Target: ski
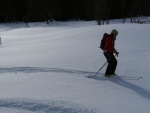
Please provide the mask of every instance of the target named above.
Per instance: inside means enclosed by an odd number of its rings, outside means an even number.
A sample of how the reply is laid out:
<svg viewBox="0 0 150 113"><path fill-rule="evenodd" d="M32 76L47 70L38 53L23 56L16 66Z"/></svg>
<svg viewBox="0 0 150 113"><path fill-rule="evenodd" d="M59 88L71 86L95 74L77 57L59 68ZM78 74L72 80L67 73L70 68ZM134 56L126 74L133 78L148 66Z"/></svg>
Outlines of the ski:
<svg viewBox="0 0 150 113"><path fill-rule="evenodd" d="M114 76L106 77L103 75L96 76L92 75L86 76L88 78L98 79L102 78L109 79L117 79L118 78L126 80L139 80L143 78L144 77L140 77L128 76L120 76L116 75Z"/></svg>
<svg viewBox="0 0 150 113"><path fill-rule="evenodd" d="M113 79L117 79L130 80L140 80L140 78L134 77L127 77L115 76L109 76L111 77L106 77L104 78Z"/></svg>
<svg viewBox="0 0 150 113"><path fill-rule="evenodd" d="M142 79L144 77L138 76L139 77L129 76L120 76L118 77L125 78L131 78Z"/></svg>
<svg viewBox="0 0 150 113"><path fill-rule="evenodd" d="M116 78L116 77L121 79L128 80L140 80L142 78L140 77L136 77L124 76L117 76L113 77Z"/></svg>

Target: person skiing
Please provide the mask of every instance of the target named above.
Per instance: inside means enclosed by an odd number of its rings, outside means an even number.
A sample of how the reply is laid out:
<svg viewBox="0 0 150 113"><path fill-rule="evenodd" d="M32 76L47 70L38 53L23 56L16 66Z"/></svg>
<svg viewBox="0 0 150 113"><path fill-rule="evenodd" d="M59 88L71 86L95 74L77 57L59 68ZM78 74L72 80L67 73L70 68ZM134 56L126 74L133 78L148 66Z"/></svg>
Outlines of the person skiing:
<svg viewBox="0 0 150 113"><path fill-rule="evenodd" d="M103 52L105 57L106 57L108 64L107 69L106 67L105 77L109 77L113 75L116 75L115 72L117 65L117 60L114 55L115 52L117 57L119 53L119 51L118 53L116 49L115 48L115 41L118 34L118 31L114 29L111 31L111 35L110 33L105 41L105 45L103 51L105 52Z"/></svg>

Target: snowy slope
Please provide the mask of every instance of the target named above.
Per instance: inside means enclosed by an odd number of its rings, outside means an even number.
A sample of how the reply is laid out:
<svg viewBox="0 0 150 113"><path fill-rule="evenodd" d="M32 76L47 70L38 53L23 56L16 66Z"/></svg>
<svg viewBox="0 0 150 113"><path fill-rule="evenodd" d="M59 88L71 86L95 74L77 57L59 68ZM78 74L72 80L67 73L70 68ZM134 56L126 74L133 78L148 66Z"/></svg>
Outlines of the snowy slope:
<svg viewBox="0 0 150 113"><path fill-rule="evenodd" d="M149 74L150 60L150 41L149 34L150 24L114 24L101 26L97 26L95 21L89 22L54 22L49 25L38 23L31 23L29 27L25 27L24 24L1 24L0 31L2 42L0 49L0 112L7 113L150 113L150 78ZM85 77L87 76L95 74L104 63L106 61L101 50L98 48L100 40L104 32L110 33L113 28L118 29L119 33L116 42L116 48L120 53L118 58L118 65L116 73L120 76L130 76L128 77L118 77L110 79L107 79L100 77L101 73L105 73L105 68L98 75L99 77L94 79ZM139 80L135 80L136 77L141 77L142 76L143 78Z"/></svg>

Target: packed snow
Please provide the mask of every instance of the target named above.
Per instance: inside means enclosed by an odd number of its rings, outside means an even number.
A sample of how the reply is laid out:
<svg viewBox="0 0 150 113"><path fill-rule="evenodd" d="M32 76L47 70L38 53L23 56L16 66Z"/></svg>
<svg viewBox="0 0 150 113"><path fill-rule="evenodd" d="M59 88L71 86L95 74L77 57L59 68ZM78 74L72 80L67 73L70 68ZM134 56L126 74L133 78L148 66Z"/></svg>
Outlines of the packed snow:
<svg viewBox="0 0 150 113"><path fill-rule="evenodd" d="M150 40L149 36L150 24L132 24L128 23L124 24L120 23L116 23L98 26L96 21L86 21L88 22L80 21L79 22L73 21L68 22L53 22L48 25L45 23L31 23L26 27L24 23L10 24L0 24L0 35L1 39L0 52L0 112L3 113L150 113L150 72L149 74L150 66ZM118 77L110 78L105 78L101 76L105 71L106 67L101 70L95 78L89 78L86 76L93 76L99 70L106 60L101 49L98 48L104 32L110 33L112 29L117 29L119 33L116 42L116 48L119 52L117 71Z"/></svg>

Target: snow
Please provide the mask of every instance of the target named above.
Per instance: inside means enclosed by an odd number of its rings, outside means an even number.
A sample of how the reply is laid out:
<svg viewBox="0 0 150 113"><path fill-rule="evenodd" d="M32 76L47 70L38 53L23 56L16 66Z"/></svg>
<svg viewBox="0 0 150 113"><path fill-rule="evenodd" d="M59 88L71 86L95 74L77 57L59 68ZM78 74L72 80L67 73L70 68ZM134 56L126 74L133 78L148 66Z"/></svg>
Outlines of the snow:
<svg viewBox="0 0 150 113"><path fill-rule="evenodd" d="M68 22L53 22L48 25L44 23L30 23L27 28L24 23L12 24L0 24L0 31L2 43L0 47L0 112L5 113L150 113L150 78L149 74L150 60L150 47L149 40L150 42L149 34L150 24L129 24L131 23L123 24L115 23L108 25L97 26L95 21L86 21L88 22L80 21L79 22L72 21ZM119 57L117 57L118 65L116 72L119 76L127 76L127 78L118 77L108 79L99 76L105 72L105 68L100 71L97 78L87 78L88 75L94 75L105 62L106 60L101 49L98 48L102 36L104 32L110 33L112 29L117 29L119 33L116 42L116 48L119 52ZM133 79L137 77L144 77L139 80Z"/></svg>

